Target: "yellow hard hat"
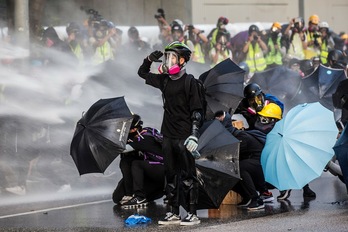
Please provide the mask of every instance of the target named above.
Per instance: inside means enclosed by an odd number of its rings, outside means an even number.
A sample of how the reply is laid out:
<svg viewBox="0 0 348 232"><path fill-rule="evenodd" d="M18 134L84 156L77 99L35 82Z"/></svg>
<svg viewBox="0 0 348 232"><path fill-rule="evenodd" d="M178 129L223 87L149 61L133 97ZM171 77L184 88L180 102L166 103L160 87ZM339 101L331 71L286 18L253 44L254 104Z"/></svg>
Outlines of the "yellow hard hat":
<svg viewBox="0 0 348 232"><path fill-rule="evenodd" d="M341 39L345 40L348 39L348 34L344 33L346 34L341 35Z"/></svg>
<svg viewBox="0 0 348 232"><path fill-rule="evenodd" d="M317 15L313 15L309 17L309 22L313 23L311 24L316 24L317 25L318 24L320 20L319 21L319 16Z"/></svg>
<svg viewBox="0 0 348 232"><path fill-rule="evenodd" d="M276 28L281 30L281 24L279 22L275 22L273 23L271 28L275 27Z"/></svg>
<svg viewBox="0 0 348 232"><path fill-rule="evenodd" d="M277 104L273 103L269 103L268 105L264 106L264 107L260 112L259 110L258 114L264 117L275 118L280 120L281 118L282 120L282 111L280 107Z"/></svg>

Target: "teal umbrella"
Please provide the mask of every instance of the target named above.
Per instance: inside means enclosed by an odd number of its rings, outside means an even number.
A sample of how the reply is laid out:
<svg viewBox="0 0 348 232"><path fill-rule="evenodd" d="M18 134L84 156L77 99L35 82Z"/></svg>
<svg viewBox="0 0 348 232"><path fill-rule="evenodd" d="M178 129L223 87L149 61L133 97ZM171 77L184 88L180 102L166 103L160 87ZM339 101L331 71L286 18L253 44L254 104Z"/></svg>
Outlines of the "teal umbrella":
<svg viewBox="0 0 348 232"><path fill-rule="evenodd" d="M314 179L320 176L324 168L334 155L333 147L335 143L338 132L332 112L324 107L318 102L314 103L307 103L299 105L291 109L283 119L279 121L267 136L266 143L261 156L261 161L266 181L280 190L293 189L300 189L305 185Z"/></svg>

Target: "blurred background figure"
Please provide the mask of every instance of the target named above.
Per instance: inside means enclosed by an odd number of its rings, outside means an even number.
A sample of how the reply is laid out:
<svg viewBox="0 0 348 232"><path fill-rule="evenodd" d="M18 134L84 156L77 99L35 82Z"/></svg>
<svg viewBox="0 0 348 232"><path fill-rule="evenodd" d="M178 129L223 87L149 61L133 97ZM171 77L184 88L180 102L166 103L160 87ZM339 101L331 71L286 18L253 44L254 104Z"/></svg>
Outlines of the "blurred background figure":
<svg viewBox="0 0 348 232"><path fill-rule="evenodd" d="M285 36L288 37L288 43L287 47L288 47L286 58L286 62L287 62L293 58L295 58L301 60L305 58L304 50L307 48L306 36L304 32L304 21L302 17L296 17L298 18L293 18L289 23L289 24L284 33Z"/></svg>
<svg viewBox="0 0 348 232"><path fill-rule="evenodd" d="M184 33L185 32L187 32L187 35L185 39L185 44L189 47L192 52L191 59L194 62L201 63L205 64L205 53L208 46L208 41L207 37L203 34L205 32L197 28L192 25L185 25Z"/></svg>
<svg viewBox="0 0 348 232"><path fill-rule="evenodd" d="M320 51L320 61L323 65L327 65L327 59L329 51L334 49L335 45L335 43L332 37L331 38L331 33L329 28L329 24L326 22L320 22L319 25L319 30L321 42Z"/></svg>
<svg viewBox="0 0 348 232"><path fill-rule="evenodd" d="M129 52L131 53L144 55L146 52L146 54L150 52L151 48L150 44L145 41L140 37L139 32L137 28L133 26L131 26L128 30L127 34L128 36L128 41L124 46L123 48L127 50L124 52Z"/></svg>
<svg viewBox="0 0 348 232"><path fill-rule="evenodd" d="M216 37L216 42L214 46L210 49L209 54L210 59L211 63L211 67L213 67L217 64L228 58L232 60L233 59L232 52L229 48L228 45L230 38L230 34L226 32L222 31L219 31Z"/></svg>
<svg viewBox="0 0 348 232"><path fill-rule="evenodd" d="M305 59L310 59L314 57L319 57L320 55L320 47L322 42L320 37L319 28L319 24L320 20L318 15L311 15L309 18L308 23L308 27L306 31L305 30L307 46L305 50L304 51L305 55Z"/></svg>
<svg viewBox="0 0 348 232"><path fill-rule="evenodd" d="M80 65L82 64L83 66L85 59L89 58L88 57L88 52L87 54L88 46L87 40L82 33L81 28L76 22L70 22L66 28L67 36L68 34L67 42L69 45L71 50L78 60Z"/></svg>
<svg viewBox="0 0 348 232"><path fill-rule="evenodd" d="M216 28L212 29L209 33L207 37L207 38L210 42L210 49L214 47L216 45L217 41L217 36L219 32L225 33L228 32L226 28L226 26L229 22L228 18L222 16L220 17L219 17L217 21Z"/></svg>
<svg viewBox="0 0 348 232"><path fill-rule="evenodd" d="M281 30L282 28L280 23L278 22L274 22L271 27L267 37L267 41L266 41L268 48L268 52L265 57L267 66L267 69L275 67L283 64L282 60L285 55L286 51L286 48L281 46Z"/></svg>

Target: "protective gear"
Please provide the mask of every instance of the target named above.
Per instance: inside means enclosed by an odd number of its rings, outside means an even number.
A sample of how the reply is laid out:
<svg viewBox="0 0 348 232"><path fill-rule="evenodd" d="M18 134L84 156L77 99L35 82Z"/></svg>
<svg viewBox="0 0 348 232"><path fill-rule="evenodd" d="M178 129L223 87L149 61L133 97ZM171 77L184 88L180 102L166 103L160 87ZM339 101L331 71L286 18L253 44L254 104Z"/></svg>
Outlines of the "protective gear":
<svg viewBox="0 0 348 232"><path fill-rule="evenodd" d="M134 113L133 118L130 129L139 128L141 128L143 124L143 121L142 121L140 116L137 114L135 114Z"/></svg>
<svg viewBox="0 0 348 232"><path fill-rule="evenodd" d="M294 19L294 24L293 31L298 32L302 31L304 27L304 19L302 17L298 17Z"/></svg>
<svg viewBox="0 0 348 232"><path fill-rule="evenodd" d="M166 51L164 55L165 55L165 58L164 63L161 68L162 68L163 73L167 73L171 75L174 75L180 72L179 60L178 56L175 52L171 51Z"/></svg>
<svg viewBox="0 0 348 232"><path fill-rule="evenodd" d="M317 15L313 15L309 17L309 22L313 24L318 25L318 24L320 20L319 21L319 16Z"/></svg>
<svg viewBox="0 0 348 232"><path fill-rule="evenodd" d="M184 144L186 147L188 151L192 152L196 151L196 150L198 146L198 138L196 136L192 135L190 136L185 140Z"/></svg>
<svg viewBox="0 0 348 232"><path fill-rule="evenodd" d="M269 103L268 105L264 106L262 110L258 112L258 114L264 117L268 118L272 118L279 119L279 121L282 117L282 111L280 107L277 104L273 103ZM262 119L262 117L260 118ZM262 122L262 120L260 121ZM265 124L264 122L263 124Z"/></svg>
<svg viewBox="0 0 348 232"><path fill-rule="evenodd" d="M254 31L258 33L260 32L258 26L254 25L251 25L248 30L248 33L250 36L253 31Z"/></svg>
<svg viewBox="0 0 348 232"><path fill-rule="evenodd" d="M274 22L271 27L271 31L274 31L281 30L281 28L282 28L280 23L278 22Z"/></svg>
<svg viewBox="0 0 348 232"><path fill-rule="evenodd" d="M75 22L71 22L71 24L70 22L66 28L66 31L69 36L71 33L76 33L80 32L80 26Z"/></svg>
<svg viewBox="0 0 348 232"><path fill-rule="evenodd" d="M175 41L169 44L165 47L165 52L172 51L176 52L180 59L180 57L181 57L185 59L185 62L188 62L190 60L191 52L191 51L188 46L178 41Z"/></svg>
<svg viewBox="0 0 348 232"><path fill-rule="evenodd" d="M318 26L319 26L319 29L326 28L328 31L329 27L329 24L328 23L324 21L325 22L320 22Z"/></svg>
<svg viewBox="0 0 348 232"><path fill-rule="evenodd" d="M157 50L153 52L148 56L148 60L152 62L161 62L163 61L158 59L161 58L163 55L164 54L160 51Z"/></svg>
<svg viewBox="0 0 348 232"><path fill-rule="evenodd" d="M248 99L253 98L258 95L260 95L262 91L259 85L255 83L251 83L247 85L244 89L244 97Z"/></svg>
<svg viewBox="0 0 348 232"><path fill-rule="evenodd" d="M344 56L342 52L342 51L336 49L331 51L330 51L327 58L328 63L330 67L335 68L341 69L345 69L347 65L345 61L344 60Z"/></svg>

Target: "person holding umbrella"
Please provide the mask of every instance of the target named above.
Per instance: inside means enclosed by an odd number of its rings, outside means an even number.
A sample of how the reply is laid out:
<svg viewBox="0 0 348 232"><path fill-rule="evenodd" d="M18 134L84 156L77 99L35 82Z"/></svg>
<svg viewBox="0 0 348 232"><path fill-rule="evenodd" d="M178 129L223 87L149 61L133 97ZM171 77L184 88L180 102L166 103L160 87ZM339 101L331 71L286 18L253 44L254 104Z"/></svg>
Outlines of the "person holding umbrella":
<svg viewBox="0 0 348 232"><path fill-rule="evenodd" d="M231 134L241 141L240 145L239 162L241 179L240 184L235 187L235 190L241 195L243 199L238 205L249 210L258 210L264 208L264 202L270 202L274 199L272 193L269 192L265 181L260 159L262 150L265 144L267 133L271 131L277 121L279 121L282 117L282 110L276 103L270 103L264 107L261 111L257 112L257 119L254 130L239 130L232 126L231 120L231 115L226 112L219 111L215 113L215 118L221 122ZM259 191L260 195L256 192Z"/></svg>
<svg viewBox="0 0 348 232"><path fill-rule="evenodd" d="M195 160L192 154L198 148L199 129L203 120L203 105L198 84L193 76L186 73L185 66L190 59L191 55L191 51L185 44L175 41L165 46L164 60L159 68L160 74L155 74L150 72L152 62L162 62L159 60L164 54L160 51L155 51L145 58L138 71L138 75L147 82L145 83L161 90L163 99L164 113L161 130L163 134L163 147L166 182L165 190L171 209L164 218L158 221L159 224L164 225L178 224L183 225L192 225L199 224L200 220L197 216L198 190L198 184L195 164ZM182 221L179 212L180 205L189 212ZM186 82L190 83L189 94L186 93Z"/></svg>

